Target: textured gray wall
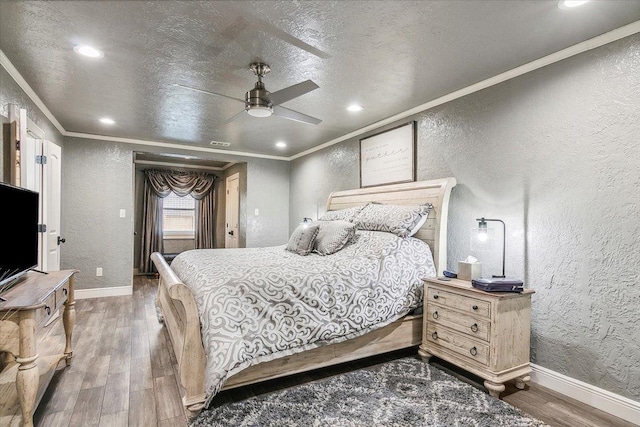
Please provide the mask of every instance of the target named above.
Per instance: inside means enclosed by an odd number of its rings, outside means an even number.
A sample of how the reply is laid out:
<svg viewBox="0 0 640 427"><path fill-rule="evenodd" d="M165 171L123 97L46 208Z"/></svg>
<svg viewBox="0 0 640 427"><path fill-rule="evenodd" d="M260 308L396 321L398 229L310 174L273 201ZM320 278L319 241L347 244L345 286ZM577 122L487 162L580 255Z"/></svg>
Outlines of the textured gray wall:
<svg viewBox="0 0 640 427"><path fill-rule="evenodd" d="M248 164L247 175L246 229L246 247L258 247L284 244L288 241L289 233L288 229L289 217L289 177L290 173L289 162L282 162L263 159L256 159ZM257 207L259 211L259 216L255 216L254 212Z"/></svg>
<svg viewBox="0 0 640 427"><path fill-rule="evenodd" d="M63 157L63 182L62 227L68 239L61 257L63 268L76 268L81 270L77 283L78 289L123 286L130 286L134 263L134 175L133 152L167 152L165 148L65 137ZM281 244L288 239L289 187L289 163L284 161L224 156L208 153L199 153L199 157L224 160L244 161L247 165L247 209L260 208L260 216L247 222L246 233L247 245L266 246ZM103 277L95 277L96 267L103 267ZM127 218L119 218L119 211L126 208ZM262 192L266 189L270 190L267 197ZM181 150L168 150L179 154Z"/></svg>
<svg viewBox="0 0 640 427"><path fill-rule="evenodd" d="M636 400L640 399L640 252L637 245L640 240L640 113L640 35L635 35L413 116L418 123L417 170L418 180L452 176L458 179L450 204L448 266L455 270L457 261L469 255L470 230L478 216L502 218L507 224L507 275L524 278L528 286L534 289L532 321L532 362ZM357 137L291 162L290 230L305 216L315 216L317 204L323 210L327 195L334 190L359 187ZM475 253L483 262L485 276L500 271L501 257L481 252Z"/></svg>
<svg viewBox="0 0 640 427"><path fill-rule="evenodd" d="M133 154L130 145L82 139L66 138L62 159L62 193L63 197L61 217L62 225L67 241L61 256L62 268L75 268L80 270L76 282L77 289L101 288L131 285L133 268L133 218L134 184ZM103 267L103 277L96 277L96 267ZM126 218L119 218L119 209L126 209Z"/></svg>

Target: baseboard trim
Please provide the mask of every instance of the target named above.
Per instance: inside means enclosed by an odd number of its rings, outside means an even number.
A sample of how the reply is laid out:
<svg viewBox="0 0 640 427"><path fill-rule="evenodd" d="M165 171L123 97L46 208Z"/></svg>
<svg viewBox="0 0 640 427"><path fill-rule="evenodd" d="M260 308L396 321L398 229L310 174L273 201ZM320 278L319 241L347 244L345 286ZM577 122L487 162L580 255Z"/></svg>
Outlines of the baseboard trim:
<svg viewBox="0 0 640 427"><path fill-rule="evenodd" d="M640 403L625 397L559 373L535 364L531 364L532 371L531 376L531 381L545 387L603 411L623 419L634 424L640 425Z"/></svg>
<svg viewBox="0 0 640 427"><path fill-rule="evenodd" d="M74 293L75 300L95 298L132 295L132 286L120 286L118 287L97 288L87 289L76 289Z"/></svg>

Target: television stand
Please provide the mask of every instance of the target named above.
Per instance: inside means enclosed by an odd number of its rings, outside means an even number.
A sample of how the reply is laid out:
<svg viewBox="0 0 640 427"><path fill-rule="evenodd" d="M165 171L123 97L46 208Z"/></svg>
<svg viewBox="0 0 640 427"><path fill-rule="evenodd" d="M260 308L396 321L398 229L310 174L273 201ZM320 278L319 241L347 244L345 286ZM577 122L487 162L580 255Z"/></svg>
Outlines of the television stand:
<svg viewBox="0 0 640 427"><path fill-rule="evenodd" d="M6 426L21 425L27 427L33 427L33 413L41 399L60 361L64 360L67 367L71 364L73 352L71 340L75 319L74 280L76 270L55 271L45 276L30 272L24 275L22 280L3 295L8 301L0 303L0 352L9 352L9 360L0 373L0 425ZM64 305L63 322L66 342L64 353L48 356L39 356L37 349L37 331L41 330L54 313Z"/></svg>

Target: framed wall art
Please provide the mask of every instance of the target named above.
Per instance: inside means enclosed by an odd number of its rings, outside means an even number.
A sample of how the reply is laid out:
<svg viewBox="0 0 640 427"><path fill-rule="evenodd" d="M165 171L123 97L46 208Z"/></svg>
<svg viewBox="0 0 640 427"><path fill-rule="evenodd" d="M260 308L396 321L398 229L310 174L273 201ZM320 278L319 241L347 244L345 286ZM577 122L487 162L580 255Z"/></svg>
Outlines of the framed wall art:
<svg viewBox="0 0 640 427"><path fill-rule="evenodd" d="M416 121L410 122L360 140L360 188L389 184L392 184L415 181L415 155L416 133Z"/></svg>

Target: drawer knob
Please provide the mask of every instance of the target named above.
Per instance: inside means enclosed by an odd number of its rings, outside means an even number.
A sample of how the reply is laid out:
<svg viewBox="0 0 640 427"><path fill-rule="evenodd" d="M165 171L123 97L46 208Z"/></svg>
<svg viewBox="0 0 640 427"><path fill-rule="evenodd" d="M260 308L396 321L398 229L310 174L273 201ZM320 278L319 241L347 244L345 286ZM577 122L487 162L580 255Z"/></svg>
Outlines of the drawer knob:
<svg viewBox="0 0 640 427"><path fill-rule="evenodd" d="M471 325L471 330L472 332L476 332L478 331L478 327L477 323L473 323L475 324Z"/></svg>
<svg viewBox="0 0 640 427"><path fill-rule="evenodd" d="M434 299L438 299L438 295L434 295L433 297Z"/></svg>
<svg viewBox="0 0 640 427"><path fill-rule="evenodd" d="M473 305L472 308L474 310L478 310L478 306L477 305Z"/></svg>
<svg viewBox="0 0 640 427"><path fill-rule="evenodd" d="M433 332L432 335L433 340L437 340L438 337L437 332Z"/></svg>
<svg viewBox="0 0 640 427"><path fill-rule="evenodd" d="M477 354L477 349L475 346L470 349L470 353L472 356L476 356Z"/></svg>
<svg viewBox="0 0 640 427"><path fill-rule="evenodd" d="M48 316L51 315L51 308L47 305L45 305L45 310Z"/></svg>
<svg viewBox="0 0 640 427"><path fill-rule="evenodd" d="M66 288L61 289L63 290L63 294L66 296L68 293L68 289Z"/></svg>
<svg viewBox="0 0 640 427"><path fill-rule="evenodd" d="M434 319L438 319L439 316L437 311L435 311L432 316L433 316Z"/></svg>

